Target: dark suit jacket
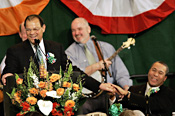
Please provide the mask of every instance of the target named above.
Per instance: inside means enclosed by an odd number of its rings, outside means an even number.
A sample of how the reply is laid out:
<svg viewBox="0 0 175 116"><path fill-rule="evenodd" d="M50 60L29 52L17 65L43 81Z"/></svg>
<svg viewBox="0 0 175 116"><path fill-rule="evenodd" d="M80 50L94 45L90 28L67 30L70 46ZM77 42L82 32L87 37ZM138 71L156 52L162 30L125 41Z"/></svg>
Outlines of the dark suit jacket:
<svg viewBox="0 0 175 116"><path fill-rule="evenodd" d="M161 87L160 85L160 90L156 93L151 94L148 101L149 101L149 105L151 112L153 115L154 116L170 116L172 115L172 111L175 111L175 91L163 85ZM139 85L130 87L129 91L131 92L131 95L129 100L125 98L123 102L123 106L133 110L141 110L144 114L146 110L146 98L145 96L146 84L142 85Z"/></svg>
<svg viewBox="0 0 175 116"><path fill-rule="evenodd" d="M7 50L7 57L5 62L6 64L5 68L2 75L8 73L15 73L20 74L24 72L24 68L25 66L27 70L28 69L30 61L29 60L31 56L35 59L34 57L35 55L31 46L29 40L27 40L25 41L20 43L14 46L13 46ZM62 45L58 43L52 41L46 40L44 40L44 44L46 53L50 52L54 54L56 59L57 59L55 63L53 64L47 63L47 70L50 71L59 71L60 67L60 65L63 70L67 69L66 68L67 61L67 57L65 53ZM84 86L89 89L95 92L97 92L99 88L100 83L94 79L93 78L89 78L86 74L83 78L84 82L85 80L85 84ZM74 71L79 71L81 70L76 67L72 67L74 68ZM84 74L82 71L80 72Z"/></svg>

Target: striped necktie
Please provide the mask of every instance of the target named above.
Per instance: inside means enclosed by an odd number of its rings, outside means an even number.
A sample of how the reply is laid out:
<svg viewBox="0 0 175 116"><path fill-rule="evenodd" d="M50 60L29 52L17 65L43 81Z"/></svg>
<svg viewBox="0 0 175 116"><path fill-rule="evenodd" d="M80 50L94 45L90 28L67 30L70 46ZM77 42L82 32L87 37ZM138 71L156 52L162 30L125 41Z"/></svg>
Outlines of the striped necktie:
<svg viewBox="0 0 175 116"><path fill-rule="evenodd" d="M36 47L36 51L39 64L40 66L41 64L44 65L44 62L42 54L40 49L39 46L34 46Z"/></svg>

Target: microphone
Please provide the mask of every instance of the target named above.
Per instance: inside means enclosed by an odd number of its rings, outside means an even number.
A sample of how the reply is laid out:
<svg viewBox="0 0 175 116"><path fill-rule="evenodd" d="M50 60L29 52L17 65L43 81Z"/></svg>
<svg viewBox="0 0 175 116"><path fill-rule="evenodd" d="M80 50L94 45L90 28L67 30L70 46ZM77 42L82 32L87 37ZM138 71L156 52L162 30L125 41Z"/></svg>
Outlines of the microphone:
<svg viewBox="0 0 175 116"><path fill-rule="evenodd" d="M39 45L40 41L39 39L34 39L36 45Z"/></svg>
<svg viewBox="0 0 175 116"><path fill-rule="evenodd" d="M97 40L96 36L92 35L91 34L91 39L96 41Z"/></svg>
<svg viewBox="0 0 175 116"><path fill-rule="evenodd" d="M39 48L43 55L44 54L46 57L46 55L42 50L40 46L39 47L40 40L38 39L33 40L35 41L35 43Z"/></svg>
<svg viewBox="0 0 175 116"><path fill-rule="evenodd" d="M35 50L36 48L35 56L38 61L38 50L42 51L41 52L41 54L43 54L47 59L47 55L44 53L39 44L40 42L40 40L38 39L34 39L35 43ZM37 48L38 48L38 49L37 50Z"/></svg>

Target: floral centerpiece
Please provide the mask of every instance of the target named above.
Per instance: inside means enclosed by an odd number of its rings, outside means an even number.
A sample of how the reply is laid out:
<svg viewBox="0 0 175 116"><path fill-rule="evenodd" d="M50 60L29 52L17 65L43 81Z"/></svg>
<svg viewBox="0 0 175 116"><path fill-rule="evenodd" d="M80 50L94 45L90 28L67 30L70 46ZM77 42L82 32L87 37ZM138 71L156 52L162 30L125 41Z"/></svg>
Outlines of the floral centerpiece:
<svg viewBox="0 0 175 116"><path fill-rule="evenodd" d="M83 98L82 93L82 86L81 75L78 77L76 82L74 84L71 78L73 72L72 65L67 63L67 67L66 71L62 71L61 66L60 69L59 74L53 74L55 73L50 74L47 72L43 65L40 65L40 67L39 72L37 68L37 67L32 59L31 58L30 65L28 71L25 68L24 73L24 79L23 79L16 74L15 79L16 77L16 87L14 87L11 93L7 93L8 95L11 99L12 103L20 109L20 111L17 115L17 116L21 116L26 114L26 113L34 111L38 111L45 115L54 116L69 116L74 115L74 112L76 112L81 104L80 103L81 98Z"/></svg>

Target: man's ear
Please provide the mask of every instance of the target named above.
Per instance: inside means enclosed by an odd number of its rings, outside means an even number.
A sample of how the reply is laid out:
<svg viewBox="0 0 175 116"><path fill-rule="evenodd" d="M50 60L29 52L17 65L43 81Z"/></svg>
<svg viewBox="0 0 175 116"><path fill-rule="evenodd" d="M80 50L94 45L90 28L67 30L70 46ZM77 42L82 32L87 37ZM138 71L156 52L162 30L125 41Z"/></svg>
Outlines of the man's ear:
<svg viewBox="0 0 175 116"><path fill-rule="evenodd" d="M167 77L168 76L165 76L164 81L166 81Z"/></svg>
<svg viewBox="0 0 175 116"><path fill-rule="evenodd" d="M43 34L45 32L46 26L47 25L43 24L42 28Z"/></svg>
<svg viewBox="0 0 175 116"><path fill-rule="evenodd" d="M91 28L92 27L88 26L88 33L91 33Z"/></svg>

